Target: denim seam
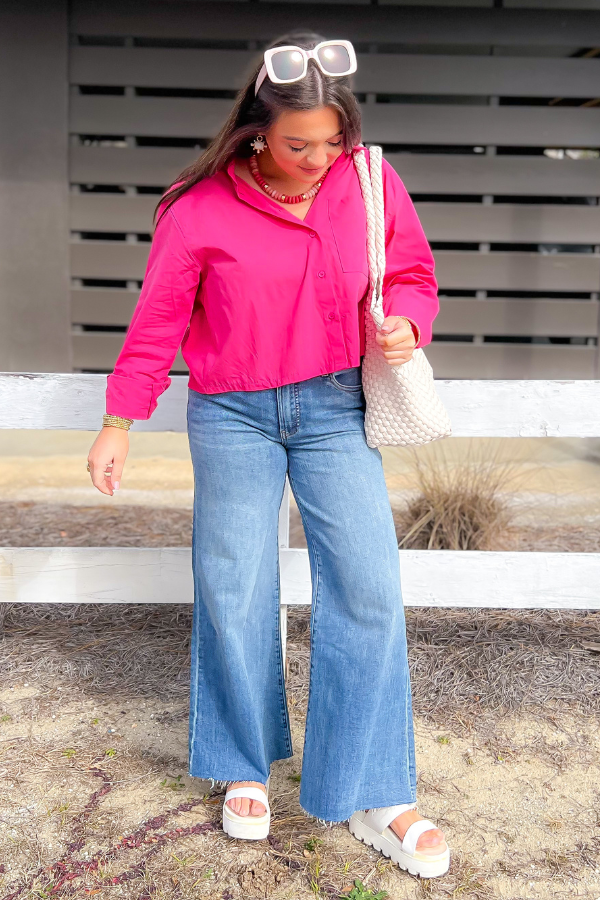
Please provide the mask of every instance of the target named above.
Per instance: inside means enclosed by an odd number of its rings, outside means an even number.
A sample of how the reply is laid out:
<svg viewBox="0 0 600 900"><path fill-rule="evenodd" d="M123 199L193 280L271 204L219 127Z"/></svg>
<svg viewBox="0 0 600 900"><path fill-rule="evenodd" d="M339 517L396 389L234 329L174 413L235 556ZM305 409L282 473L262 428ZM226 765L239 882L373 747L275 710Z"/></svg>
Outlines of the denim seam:
<svg viewBox="0 0 600 900"><path fill-rule="evenodd" d="M280 553L277 533L276 542L277 542L276 555L276 578L275 582L276 590L275 592L277 604L276 611L276 622L278 649L278 670L277 674L280 699L280 709L283 727L286 733L285 742L288 753L292 754L293 750L291 733L291 729L288 710L284 674L284 661L281 634L280 614L281 598L279 584L280 586Z"/></svg>
<svg viewBox="0 0 600 900"><path fill-rule="evenodd" d="M333 386L339 390L352 393L357 392L363 390L362 377L360 383L357 385L346 385L340 382L336 378L336 372L332 372L327 375L329 381ZM360 366L358 367L361 368L361 374L362 372L362 367Z"/></svg>
<svg viewBox="0 0 600 900"><path fill-rule="evenodd" d="M354 386L347 385L343 385L335 379L334 375L330 373L330 383L337 389L344 392L357 393L363 389L363 385L361 384Z"/></svg>
<svg viewBox="0 0 600 900"><path fill-rule="evenodd" d="M190 774L193 767L196 727L198 715L198 707L199 703L198 692L199 679L200 657L200 635L199 618L196 614L195 618L196 656L190 663L194 666L195 680L195 685L194 706L190 723L191 733L188 773ZM192 526L193 530L197 527L196 522L196 505L194 502L193 509L193 515ZM197 580L194 573L194 585L196 590ZM194 567L195 561L192 547L192 561ZM190 415L188 398L188 420Z"/></svg>
<svg viewBox="0 0 600 900"><path fill-rule="evenodd" d="M298 384L296 381L293 385L294 392L295 414L296 426L294 432L294 434L298 432L300 428L301 420L300 413L299 390Z"/></svg>
<svg viewBox="0 0 600 900"><path fill-rule="evenodd" d="M304 521L303 516L303 523L307 539L310 543L315 557L316 567L315 584L313 590L310 630L310 655L309 678L309 695L307 704L306 721L309 722L309 715L311 707L311 701L314 691L314 680L313 676L314 658L314 641L316 617L318 609L320 595L321 579L320 575L322 566L321 559L310 528ZM294 489L294 494L299 508L302 513L303 502L298 497L296 490ZM287 473L293 488L294 488L294 482L291 473Z"/></svg>
<svg viewBox="0 0 600 900"><path fill-rule="evenodd" d="M321 587L322 582L321 578L322 562L313 534L308 523L307 517L302 517L306 538L313 551L316 565L315 581L313 591L310 631L310 655L309 678L309 694L306 715L306 722L309 721L311 703L315 688L314 669L314 650L317 613L320 605ZM348 821L349 817L341 820L333 821L317 818L318 822L324 826L329 827L343 824ZM288 475L299 510L303 511L303 503L295 489L294 480L289 470ZM301 806L301 810L307 818L316 818Z"/></svg>

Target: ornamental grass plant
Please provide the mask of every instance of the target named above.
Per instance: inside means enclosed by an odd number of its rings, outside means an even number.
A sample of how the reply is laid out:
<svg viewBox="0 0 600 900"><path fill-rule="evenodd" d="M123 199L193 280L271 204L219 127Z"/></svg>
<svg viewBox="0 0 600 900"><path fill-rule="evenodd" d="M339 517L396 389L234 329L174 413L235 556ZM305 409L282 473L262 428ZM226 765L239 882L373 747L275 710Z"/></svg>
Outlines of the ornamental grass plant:
<svg viewBox="0 0 600 900"><path fill-rule="evenodd" d="M441 441L422 448L409 450L416 488L405 507L393 511L400 548L408 549L461 550L501 550L504 540L514 528L514 506L510 496L520 487L525 474L517 462L503 458L498 447L481 442L469 441L460 456L450 453L449 442Z"/></svg>

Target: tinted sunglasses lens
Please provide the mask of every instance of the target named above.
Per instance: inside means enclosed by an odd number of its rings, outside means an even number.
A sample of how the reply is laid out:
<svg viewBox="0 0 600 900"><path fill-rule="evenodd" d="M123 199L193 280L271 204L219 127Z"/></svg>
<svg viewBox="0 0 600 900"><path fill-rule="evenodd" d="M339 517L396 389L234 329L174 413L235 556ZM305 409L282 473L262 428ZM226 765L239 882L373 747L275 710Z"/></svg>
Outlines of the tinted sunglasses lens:
<svg viewBox="0 0 600 900"><path fill-rule="evenodd" d="M346 47L342 45L336 45L332 44L319 49L318 54L319 61L325 70L331 74L341 74L346 73L350 70L351 66L350 56Z"/></svg>
<svg viewBox="0 0 600 900"><path fill-rule="evenodd" d="M300 77L304 70L304 56L297 50L284 50L272 55L271 61L275 75L282 80L287 80Z"/></svg>

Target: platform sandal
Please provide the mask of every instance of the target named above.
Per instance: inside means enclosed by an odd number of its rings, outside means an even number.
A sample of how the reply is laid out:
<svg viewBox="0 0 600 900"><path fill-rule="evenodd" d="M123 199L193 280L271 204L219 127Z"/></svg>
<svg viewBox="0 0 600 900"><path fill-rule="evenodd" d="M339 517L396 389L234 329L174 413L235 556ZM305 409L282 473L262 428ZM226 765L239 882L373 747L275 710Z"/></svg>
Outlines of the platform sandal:
<svg viewBox="0 0 600 900"><path fill-rule="evenodd" d="M409 809L415 809L417 804L413 803L356 812L349 819L349 830L357 838L380 852L411 874L426 878L436 877L445 874L449 870L450 854L448 845L440 854L426 854L416 849L418 838L426 831L437 828L429 819L418 820L409 825L402 839L389 827L396 817Z"/></svg>
<svg viewBox="0 0 600 900"><path fill-rule="evenodd" d="M251 786L230 789L226 791L223 808L222 828L232 838L251 840L259 840L264 839L269 835L270 821L270 808L268 800L268 789L270 777L268 778L264 790L260 788ZM245 798L258 801L266 806L266 812L261 816L255 816L250 814L246 816L241 816L234 812L227 804L229 800L237 797Z"/></svg>

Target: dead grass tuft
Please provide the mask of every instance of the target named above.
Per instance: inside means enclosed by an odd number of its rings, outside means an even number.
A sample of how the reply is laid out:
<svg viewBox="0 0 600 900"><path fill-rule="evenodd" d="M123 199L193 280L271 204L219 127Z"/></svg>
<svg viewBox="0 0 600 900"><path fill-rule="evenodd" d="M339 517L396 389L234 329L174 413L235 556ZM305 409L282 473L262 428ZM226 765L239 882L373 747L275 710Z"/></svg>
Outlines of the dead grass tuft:
<svg viewBox="0 0 600 900"><path fill-rule="evenodd" d="M510 529L512 517L511 508L501 495L510 485L514 491L518 479L522 477L521 470L516 464L502 460L497 449L493 451L471 442L459 464L451 460L443 443L428 447L426 453L412 450L411 457L418 488L417 496L409 501L406 508L394 513L400 547L415 549L462 550L483 550L496 549L498 542Z"/></svg>

